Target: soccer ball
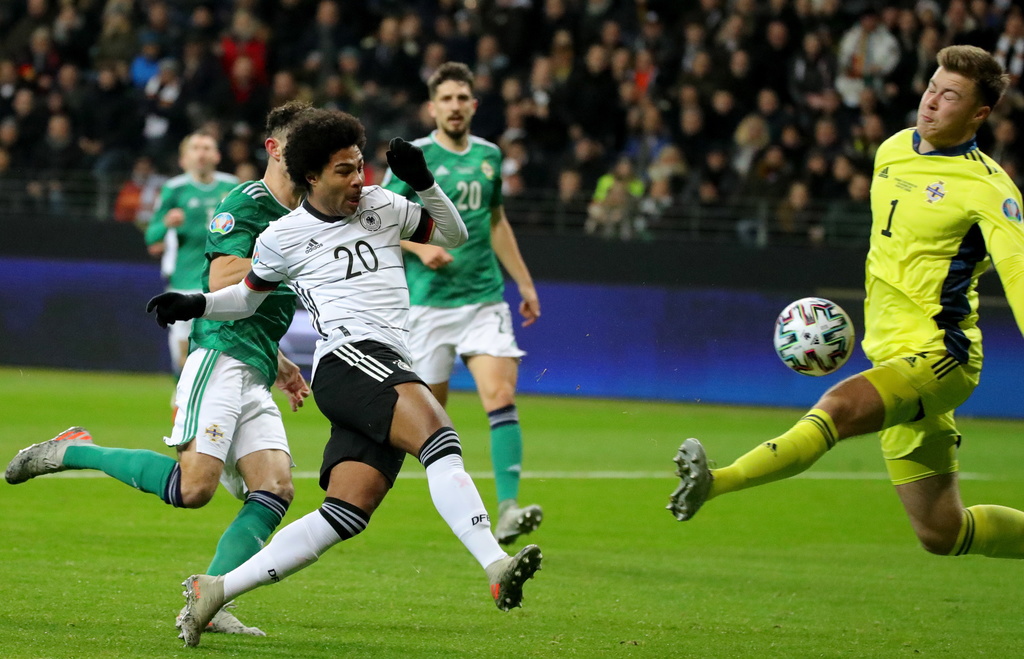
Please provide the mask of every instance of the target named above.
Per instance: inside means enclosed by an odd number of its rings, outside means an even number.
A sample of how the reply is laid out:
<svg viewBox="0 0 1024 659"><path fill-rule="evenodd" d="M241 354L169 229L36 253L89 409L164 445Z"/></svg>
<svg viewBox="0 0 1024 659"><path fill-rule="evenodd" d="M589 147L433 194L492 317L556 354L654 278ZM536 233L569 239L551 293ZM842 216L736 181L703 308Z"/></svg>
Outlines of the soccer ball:
<svg viewBox="0 0 1024 659"><path fill-rule="evenodd" d="M793 370L804 375L820 376L832 373L845 364L854 349L855 331L849 317L839 305L824 298L807 297L796 301L787 306L777 318L774 333L774 347L780 359Z"/></svg>

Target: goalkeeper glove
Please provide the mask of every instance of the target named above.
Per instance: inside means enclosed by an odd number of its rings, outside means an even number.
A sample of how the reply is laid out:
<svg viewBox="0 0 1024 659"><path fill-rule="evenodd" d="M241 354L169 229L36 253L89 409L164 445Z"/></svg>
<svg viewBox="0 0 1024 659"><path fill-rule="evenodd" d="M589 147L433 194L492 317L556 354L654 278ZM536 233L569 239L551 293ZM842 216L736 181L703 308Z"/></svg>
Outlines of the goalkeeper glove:
<svg viewBox="0 0 1024 659"><path fill-rule="evenodd" d="M166 292L150 299L146 308L147 314L156 311L156 321L160 327L165 328L176 321L183 320L189 320L202 316L206 309L206 300L203 294L186 294L171 292Z"/></svg>
<svg viewBox="0 0 1024 659"><path fill-rule="evenodd" d="M434 177L427 167L423 153L421 149L399 137L394 137L389 144L389 149L386 153L387 161L394 175L411 186L417 192L430 188L434 183Z"/></svg>

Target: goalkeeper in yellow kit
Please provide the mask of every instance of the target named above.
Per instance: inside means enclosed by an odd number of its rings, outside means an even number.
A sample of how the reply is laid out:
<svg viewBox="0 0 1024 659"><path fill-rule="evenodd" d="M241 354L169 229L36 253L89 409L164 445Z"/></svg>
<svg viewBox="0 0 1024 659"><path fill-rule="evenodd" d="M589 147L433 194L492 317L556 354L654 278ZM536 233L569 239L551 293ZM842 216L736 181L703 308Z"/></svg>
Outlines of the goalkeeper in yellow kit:
<svg viewBox="0 0 1024 659"><path fill-rule="evenodd" d="M865 332L863 347L874 367L832 386L800 421L784 434L762 444L723 469L710 469L700 441L686 439L675 458L681 481L668 506L679 521L690 519L705 501L727 493L793 476L809 467L839 440L878 431L889 474L923 548L939 555L979 554L993 557L1024 558L1024 512L996 505L963 506L959 495L957 450L960 440L953 411L969 397L978 382L983 359L978 317L977 279L992 263L997 270L1018 325L1024 333L1024 233L1020 193L1008 175L976 147L975 134L1008 87L1008 78L991 54L974 46L950 46L938 52L938 67L921 99L915 128L905 129L890 137L877 151L871 192L872 226L866 273Z"/></svg>

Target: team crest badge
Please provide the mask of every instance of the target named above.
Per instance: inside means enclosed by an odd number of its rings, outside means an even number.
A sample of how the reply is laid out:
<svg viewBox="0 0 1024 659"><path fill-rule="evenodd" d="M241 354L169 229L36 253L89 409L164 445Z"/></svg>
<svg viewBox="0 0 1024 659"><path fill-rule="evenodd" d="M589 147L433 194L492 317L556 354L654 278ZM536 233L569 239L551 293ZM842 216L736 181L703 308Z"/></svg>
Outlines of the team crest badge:
<svg viewBox="0 0 1024 659"><path fill-rule="evenodd" d="M493 179L494 174L494 170L492 166L489 162L485 161L481 163L481 170L485 177L489 180Z"/></svg>
<svg viewBox="0 0 1024 659"><path fill-rule="evenodd" d="M403 360L394 360L394 365L399 368L406 371L412 371L411 367Z"/></svg>
<svg viewBox="0 0 1024 659"><path fill-rule="evenodd" d="M204 432L207 438L212 442L216 442L224 437L225 435L219 424L212 424L206 428Z"/></svg>
<svg viewBox="0 0 1024 659"><path fill-rule="evenodd" d="M232 214L224 212L214 216L210 223L209 230L212 233L226 234L231 232L235 225L235 220Z"/></svg>
<svg viewBox="0 0 1024 659"><path fill-rule="evenodd" d="M1024 218L1022 218L1022 212L1020 206L1014 198L1007 198L1002 205L1003 214L1012 221L1019 223L1024 222Z"/></svg>
<svg viewBox="0 0 1024 659"><path fill-rule="evenodd" d="M946 193L943 181L940 180L930 184L925 188L926 200L930 203L935 203L940 201L945 197Z"/></svg>
<svg viewBox="0 0 1024 659"><path fill-rule="evenodd" d="M362 227L368 231L374 232L379 230L382 226L382 222L379 216L373 210L368 210L359 215L359 221Z"/></svg>

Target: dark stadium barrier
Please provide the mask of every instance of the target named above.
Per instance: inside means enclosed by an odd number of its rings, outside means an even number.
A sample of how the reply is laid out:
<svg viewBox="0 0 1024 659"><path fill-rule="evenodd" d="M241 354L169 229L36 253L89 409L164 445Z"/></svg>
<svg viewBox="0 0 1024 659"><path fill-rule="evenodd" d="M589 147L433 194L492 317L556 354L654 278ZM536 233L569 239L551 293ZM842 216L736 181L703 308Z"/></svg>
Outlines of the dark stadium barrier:
<svg viewBox="0 0 1024 659"><path fill-rule="evenodd" d="M860 289L846 285L862 279L862 255L836 256L816 266L765 255L690 245L644 246L581 240L526 239L520 241L537 278L543 316L534 327L516 329L521 346L528 352L520 370L520 392L562 396L615 397L734 404L809 406L831 383L868 365L859 348L849 364L835 374L815 379L790 372L773 353L772 334L775 317L790 300L808 295L831 297L851 314L861 332ZM148 298L163 289L156 264L81 260L92 252L81 245L80 259L69 260L0 256L0 364L93 370L168 371L166 336L143 310ZM1021 336L1007 307L994 296L983 301L982 319L987 359L980 389L961 409L964 414L999 417L1024 417L1018 394L1024 363ZM472 389L469 375L460 366L453 378L453 388ZM514 310L518 304L518 294L511 285L507 297ZM604 281L615 276L624 283Z"/></svg>

